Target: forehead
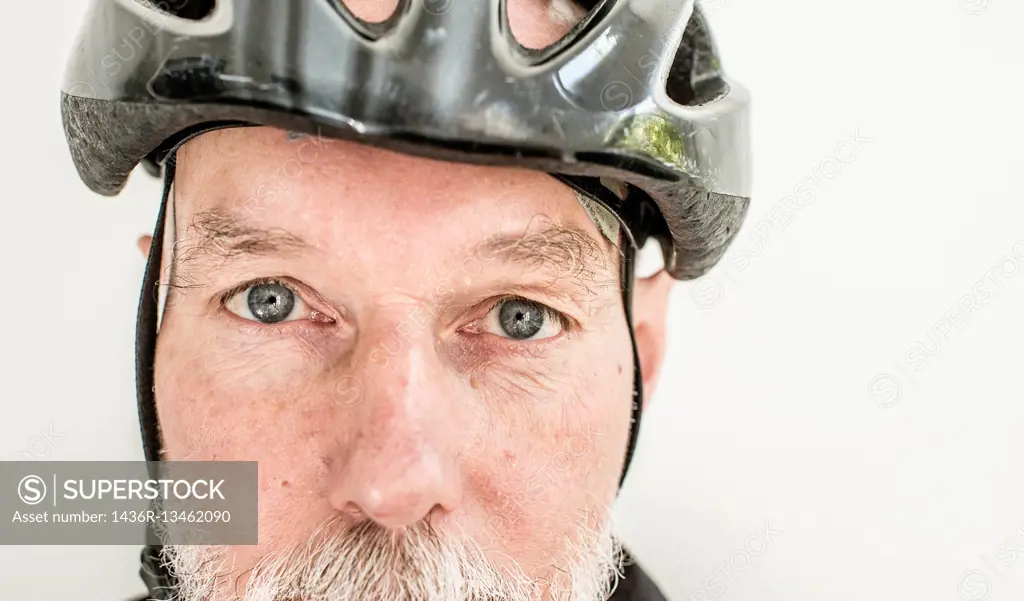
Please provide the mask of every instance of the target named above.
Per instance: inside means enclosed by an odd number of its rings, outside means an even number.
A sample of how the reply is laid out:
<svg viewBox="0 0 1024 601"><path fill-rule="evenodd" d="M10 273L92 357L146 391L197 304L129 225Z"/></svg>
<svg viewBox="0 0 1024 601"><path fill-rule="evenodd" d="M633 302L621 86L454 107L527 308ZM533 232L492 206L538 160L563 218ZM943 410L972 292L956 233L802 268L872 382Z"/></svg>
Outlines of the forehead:
<svg viewBox="0 0 1024 601"><path fill-rule="evenodd" d="M289 219L297 210L305 220L329 218L343 209L349 221L370 215L377 219L398 222L411 217L440 226L457 219L459 230L479 224L521 220L523 215L541 212L558 221L577 222L585 215L571 188L547 174L523 169L473 165L431 160L326 137L308 136L298 137L270 127L245 127L210 132L190 141L179 151L176 179L176 208L187 213L231 208L251 218Z"/></svg>
<svg viewBox="0 0 1024 601"><path fill-rule="evenodd" d="M519 169L450 163L415 157L349 142L315 137L292 139L282 130L261 127L220 130L197 137L179 150L174 207L179 231L186 231L198 216L210 213L237 215L255 228L278 230L297 235L335 259L365 264L369 270L380 266L375 263L403 264L412 267L461 253L480 243L497 237L530 234L551 226L570 227L587 235L603 247L610 247L579 203L573 190L547 174Z"/></svg>

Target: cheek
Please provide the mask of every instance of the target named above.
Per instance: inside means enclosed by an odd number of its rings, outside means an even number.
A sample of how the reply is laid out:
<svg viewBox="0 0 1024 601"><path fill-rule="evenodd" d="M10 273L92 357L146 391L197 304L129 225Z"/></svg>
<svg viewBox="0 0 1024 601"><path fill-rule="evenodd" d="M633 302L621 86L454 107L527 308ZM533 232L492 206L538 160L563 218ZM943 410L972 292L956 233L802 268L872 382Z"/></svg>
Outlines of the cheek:
<svg viewBox="0 0 1024 601"><path fill-rule="evenodd" d="M263 341L255 343L229 342L222 338L199 339L164 330L159 339L155 375L157 404L166 460L213 461L258 461L260 547L240 549L238 558L255 557L278 544L293 541L295 532L308 532L332 515L324 493L326 471L321 458L333 413L323 380L327 377L310 366L318 365L295 346ZM247 344L259 344L258 354L246 348Z"/></svg>
<svg viewBox="0 0 1024 601"><path fill-rule="evenodd" d="M295 443L308 441L306 428L319 423L317 413L325 408L324 383L329 376L317 369L324 362L312 360L308 353L316 346L282 339L246 339L237 334L216 336L199 334L204 328L190 324L189 328L165 328L158 339L155 367L156 401L167 458L198 460L252 460L264 454L276 457L295 448Z"/></svg>
<svg viewBox="0 0 1024 601"><path fill-rule="evenodd" d="M478 458L465 474L467 498L473 499L461 509L478 529L475 535L480 542L517 559L527 572L539 570L562 558L565 538L582 522L594 527L604 523L604 513L615 498L628 436L633 373L632 352L624 326L607 332L602 343L588 342L585 347L566 348L556 361L559 370L540 376L536 358L519 370L490 365L481 385L490 423L469 456Z"/></svg>

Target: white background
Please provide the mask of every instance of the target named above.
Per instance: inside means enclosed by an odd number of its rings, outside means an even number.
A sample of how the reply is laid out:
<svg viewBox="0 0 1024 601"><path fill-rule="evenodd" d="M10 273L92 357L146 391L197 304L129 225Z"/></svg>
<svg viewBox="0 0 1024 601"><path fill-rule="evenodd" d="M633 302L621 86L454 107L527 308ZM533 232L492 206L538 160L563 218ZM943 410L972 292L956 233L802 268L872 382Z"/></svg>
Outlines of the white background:
<svg viewBox="0 0 1024 601"><path fill-rule="evenodd" d="M715 0L707 5L726 69L753 92L756 177L751 219L721 266L703 284L678 284L673 300L667 370L644 424L639 454L616 514L621 532L671 600L999 600L1024 599L1024 558L1006 554L1008 541L1024 551L1024 475L1021 466L1024 245L1013 246L1024 239L1022 76L1024 8L1019 0ZM2 225L4 413L0 423L0 460L18 459L26 451L48 460L141 458L132 372L134 313L143 264L134 239L151 228L159 193L156 182L139 173L120 197L92 196L77 179L64 144L58 111L60 73L85 5L84 1L5 2L3 52ZM144 591L136 575L138 549L126 547L0 547L0 596L6 599L120 599ZM977 293L970 314L956 305L987 277L989 293ZM782 211L797 190L810 200L795 213ZM766 525L777 533L766 546L752 537ZM842 144L858 134L865 140L854 155ZM40 439L53 431L55 445Z"/></svg>

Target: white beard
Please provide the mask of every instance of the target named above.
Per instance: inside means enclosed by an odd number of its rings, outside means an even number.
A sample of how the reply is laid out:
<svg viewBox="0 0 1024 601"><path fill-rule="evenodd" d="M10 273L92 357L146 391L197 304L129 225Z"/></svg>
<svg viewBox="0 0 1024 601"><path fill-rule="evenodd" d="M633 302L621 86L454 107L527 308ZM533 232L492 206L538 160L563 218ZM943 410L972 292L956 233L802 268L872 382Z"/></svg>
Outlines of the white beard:
<svg viewBox="0 0 1024 601"><path fill-rule="evenodd" d="M566 537L567 569L552 566L550 578L530 579L517 567L501 569L490 562L477 544L467 538L442 534L424 522L398 532L385 529L368 520L345 531L332 531L329 523L314 534L307 543L264 556L253 569L241 597L234 589L234 580L243 574L226 565L225 547L169 545L162 548L165 562L173 569L179 580L175 600L183 601L605 601L613 590L622 571L623 550L612 534L610 521L600 532L580 524L574 537Z"/></svg>

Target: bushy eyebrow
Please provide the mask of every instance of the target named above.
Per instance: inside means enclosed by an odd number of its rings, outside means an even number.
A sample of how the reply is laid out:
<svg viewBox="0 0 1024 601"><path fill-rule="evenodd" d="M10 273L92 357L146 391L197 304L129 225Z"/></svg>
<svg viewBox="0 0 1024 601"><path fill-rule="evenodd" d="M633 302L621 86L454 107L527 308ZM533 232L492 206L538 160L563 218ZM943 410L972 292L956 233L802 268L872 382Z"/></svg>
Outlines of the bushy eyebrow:
<svg viewBox="0 0 1024 601"><path fill-rule="evenodd" d="M581 228L553 223L549 223L535 231L523 234L503 235L486 240L476 248L475 255L479 258L495 257L505 263L518 265L527 269L553 274L559 280L566 280L584 288L587 293L593 293L591 286L600 286L614 285L618 280L613 276L602 274L611 270L614 255L608 250L617 248L603 239L599 240Z"/></svg>
<svg viewBox="0 0 1024 601"><path fill-rule="evenodd" d="M280 228L266 228L255 224L242 213L225 209L214 209L194 215L183 236L176 240L172 253L171 287L195 287L203 284L196 277L201 270L207 272L232 262L254 257L277 256L295 256L316 251L316 247L298 235ZM475 246L471 255L483 262L493 261L518 265L527 270L556 273L556 278L570 280L592 294L591 285L615 285L618 278L598 275L612 267L615 247L603 239L599 240L583 229L573 226L546 222L543 226L532 227L524 234L510 234L494 236Z"/></svg>
<svg viewBox="0 0 1024 601"><path fill-rule="evenodd" d="M289 254L313 249L310 244L300 237L286 230L278 228L267 229L253 225L243 217L222 209L216 209L196 214L185 233L193 232L197 239L195 251L213 251L226 259L236 255L252 255Z"/></svg>
<svg viewBox="0 0 1024 601"><path fill-rule="evenodd" d="M196 276L198 271L207 271L226 264L233 260L264 256L296 255L314 250L313 246L302 238L282 228L264 228L255 225L242 215L225 209L215 209L195 214L187 227L183 236L178 237L172 250L170 285L176 287L194 287L201 284Z"/></svg>

